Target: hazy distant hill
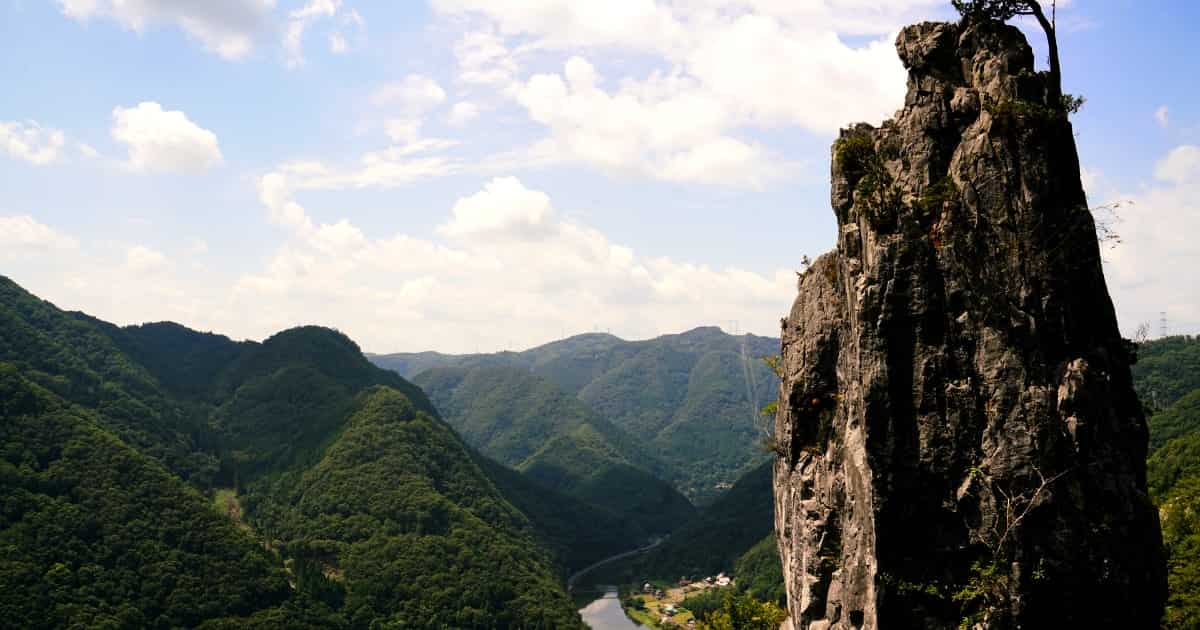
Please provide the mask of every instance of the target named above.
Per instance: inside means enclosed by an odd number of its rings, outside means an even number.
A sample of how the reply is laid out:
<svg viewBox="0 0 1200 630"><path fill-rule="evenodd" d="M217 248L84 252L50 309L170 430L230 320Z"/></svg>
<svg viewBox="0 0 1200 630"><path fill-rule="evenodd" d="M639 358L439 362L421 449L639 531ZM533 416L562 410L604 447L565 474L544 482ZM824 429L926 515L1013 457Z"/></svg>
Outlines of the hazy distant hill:
<svg viewBox="0 0 1200 630"><path fill-rule="evenodd" d="M0 611L8 627L250 627L271 628L400 626L413 627L579 627L581 622L562 586L562 568L538 542L553 539L565 566L570 542L562 522L534 525L514 501L551 515L551 506L529 502L523 483L482 465L417 388L397 375L370 365L353 342L337 331L312 327L287 330L261 343L240 343L166 323L123 328L53 307L0 276L0 506L0 543L6 554L0 570ZM611 515L614 538L585 530L592 557L622 547L618 536L641 534ZM510 503L501 488L523 492Z"/></svg>
<svg viewBox="0 0 1200 630"><path fill-rule="evenodd" d="M690 497L704 504L766 457L759 447L760 427L768 425L756 412L777 396L778 380L761 358L779 353L779 340L751 335L731 336L712 326L644 341L627 341L605 334L580 335L521 352L469 355L444 355L433 352L368 356L375 363L410 378L433 368L507 366L540 375L579 399L597 416L611 422L639 442L663 465L665 478Z"/></svg>

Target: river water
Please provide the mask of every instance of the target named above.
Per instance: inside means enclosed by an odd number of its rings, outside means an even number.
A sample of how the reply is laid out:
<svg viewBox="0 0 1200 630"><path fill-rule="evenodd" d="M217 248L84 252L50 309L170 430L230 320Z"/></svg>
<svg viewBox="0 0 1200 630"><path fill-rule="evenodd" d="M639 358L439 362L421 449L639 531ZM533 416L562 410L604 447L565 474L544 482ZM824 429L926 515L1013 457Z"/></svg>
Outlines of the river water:
<svg viewBox="0 0 1200 630"><path fill-rule="evenodd" d="M584 622L594 630L632 630L645 629L640 625L635 623L626 616L622 608L616 587L602 587L606 590L602 597L593 601L579 611L583 618Z"/></svg>

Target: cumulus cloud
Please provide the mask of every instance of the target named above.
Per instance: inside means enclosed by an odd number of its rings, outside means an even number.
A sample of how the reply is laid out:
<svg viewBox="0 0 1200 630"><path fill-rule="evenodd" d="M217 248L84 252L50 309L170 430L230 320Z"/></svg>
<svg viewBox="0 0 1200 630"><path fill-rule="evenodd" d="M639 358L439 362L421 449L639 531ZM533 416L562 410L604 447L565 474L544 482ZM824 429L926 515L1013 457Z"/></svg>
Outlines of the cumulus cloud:
<svg viewBox="0 0 1200 630"><path fill-rule="evenodd" d="M762 148L727 134L727 108L710 94L695 88L694 80L679 76L656 76L644 82L631 82L612 92L606 91L594 66L579 56L568 59L561 74L537 74L516 89L517 101L526 108L531 118L549 128L550 134L534 151L552 160L585 162L612 171L632 171L672 181L756 185L782 174L778 161L772 160Z"/></svg>
<svg viewBox="0 0 1200 630"><path fill-rule="evenodd" d="M1178 185L1182 185L1200 180L1200 147L1193 145L1182 145L1174 149L1162 160L1156 165L1155 174L1157 179Z"/></svg>
<svg viewBox="0 0 1200 630"><path fill-rule="evenodd" d="M131 247L126 251L125 262L127 269L135 273L145 273L161 269L167 262L166 256L162 253L156 250L140 245Z"/></svg>
<svg viewBox="0 0 1200 630"><path fill-rule="evenodd" d="M1194 235L1200 232L1200 147L1185 144L1170 151L1158 164L1155 183L1136 193L1119 195L1134 202L1120 209L1117 230L1121 237L1121 244L1106 253L1108 275L1122 324L1128 335L1141 322L1157 322L1160 312L1166 312L1176 330L1200 330L1200 288L1195 281L1194 270L1200 269L1200 249L1195 246Z"/></svg>
<svg viewBox="0 0 1200 630"><path fill-rule="evenodd" d="M371 96L371 102L378 107L395 107L406 114L417 115L422 114L435 108L444 102L447 97L445 90L434 80L426 76L418 74L409 74L402 80L384 84L378 87Z"/></svg>
<svg viewBox="0 0 1200 630"><path fill-rule="evenodd" d="M128 148L128 166L139 171L164 171L199 172L220 164L223 160L217 137L214 133L195 124L181 111L165 110L157 102L143 102L132 108L116 107L113 112L112 138Z"/></svg>
<svg viewBox="0 0 1200 630"><path fill-rule="evenodd" d="M206 0L202 2L181 2L177 0L58 0L59 7L66 16L82 21L98 18L112 19L128 29L141 33L154 24L173 24L198 41L208 50L226 59L239 59L251 52L257 39L269 30L271 15L276 0Z"/></svg>
<svg viewBox="0 0 1200 630"><path fill-rule="evenodd" d="M12 157L38 166L49 164L57 160L65 143L65 135L61 130L43 127L34 121L0 121L0 149Z"/></svg>
<svg viewBox="0 0 1200 630"><path fill-rule="evenodd" d="M451 109L447 117L448 124L455 127L461 127L468 124L479 116L480 112L480 107L469 101L461 101L456 103Z"/></svg>
<svg viewBox="0 0 1200 630"><path fill-rule="evenodd" d="M242 313L258 337L282 327L313 321L338 326L374 350L435 348L452 350L497 349L513 344L530 345L599 326L636 338L730 319L755 320L754 331L771 334L794 292L794 274L783 270L767 275L734 268L718 270L702 265L643 255L558 212L547 195L512 177L496 178L453 204L438 231L446 243L401 233L382 238L372 237L346 219L324 224L309 216L275 175L261 181L262 199L272 217L289 229L289 238L262 270L242 275L233 287L232 312Z"/></svg>
<svg viewBox="0 0 1200 630"><path fill-rule="evenodd" d="M0 216L0 249L6 252L10 256L16 254L20 250L36 249L41 250L69 250L78 248L78 241L72 237L62 234L50 227L38 221L29 215L17 215L15 216Z"/></svg>
<svg viewBox="0 0 1200 630"><path fill-rule="evenodd" d="M585 3L566 0L434 0L433 7L444 15L468 18L476 26L456 43L460 82L490 85L525 108L531 119L547 127L548 137L530 152L532 162L574 161L673 181L758 186L788 168L747 138L751 130L793 128L831 136L840 126L857 121L880 122L903 102L905 74L892 46L898 28L918 12L939 4L938 0L901 0L882 4L848 0L709 0L702 2L639 0L611 3ZM587 60L610 58L615 54L647 59L659 68L644 75L606 78ZM542 62L558 55L566 57L562 73L542 73L518 79L518 58L538 56Z"/></svg>
<svg viewBox="0 0 1200 630"><path fill-rule="evenodd" d="M486 238L490 239L501 238L528 241L548 236L554 217L549 196L542 192L528 189L515 177L494 178L480 192L458 200L452 209L450 221L439 228L440 233L455 239Z"/></svg>
<svg viewBox="0 0 1200 630"><path fill-rule="evenodd" d="M483 15L493 20L499 31L506 35L536 35L545 45L559 47L590 46L628 46L649 51L681 36L679 21L668 7L650 0L630 0L602 3L561 0L432 0L433 8L444 13L473 13Z"/></svg>
<svg viewBox="0 0 1200 630"><path fill-rule="evenodd" d="M7 273L30 289L65 308L80 309L121 324L170 319L201 329L218 331L240 338L262 338L286 327L312 323L336 326L373 351L436 349L448 351L491 350L536 344L598 327L629 337L646 337L736 318L756 333L776 334L778 318L795 294L795 275L787 269L765 274L731 267L721 269L635 251L556 208L549 196L513 177L496 178L448 205L439 231L430 237L401 232L371 234L348 219L318 221L294 196L303 192L295 186L313 167L296 164L290 171L269 174L259 180L260 200L268 216L281 227L283 239L263 264L232 274L175 262L163 249L147 244L89 243L86 247L27 216L0 218L0 258L8 257ZM207 247L199 242L177 248L192 258ZM209 255L222 255L221 243L208 243Z"/></svg>

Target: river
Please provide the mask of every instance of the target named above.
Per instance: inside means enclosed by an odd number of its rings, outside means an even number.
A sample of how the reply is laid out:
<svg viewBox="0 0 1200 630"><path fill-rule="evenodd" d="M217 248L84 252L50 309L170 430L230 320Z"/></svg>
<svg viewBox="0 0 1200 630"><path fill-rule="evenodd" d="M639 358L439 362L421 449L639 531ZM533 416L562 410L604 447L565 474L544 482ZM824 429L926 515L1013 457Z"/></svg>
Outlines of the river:
<svg viewBox="0 0 1200 630"><path fill-rule="evenodd" d="M604 586L605 591L602 597L593 601L579 611L585 623L593 630L632 630L645 629L640 625L635 623L627 617L622 608L619 598L617 588L613 586Z"/></svg>

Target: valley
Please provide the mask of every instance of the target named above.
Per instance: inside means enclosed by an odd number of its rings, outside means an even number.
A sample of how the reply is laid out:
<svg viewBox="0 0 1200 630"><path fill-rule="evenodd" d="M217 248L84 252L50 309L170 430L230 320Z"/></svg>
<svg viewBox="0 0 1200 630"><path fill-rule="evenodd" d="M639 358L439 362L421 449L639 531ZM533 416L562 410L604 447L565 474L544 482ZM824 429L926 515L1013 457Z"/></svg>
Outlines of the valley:
<svg viewBox="0 0 1200 630"><path fill-rule="evenodd" d="M329 328L305 327L286 330L256 344L166 323L118 327L83 314L64 312L0 278L0 371L4 381L5 500L22 508L7 511L0 540L20 551L2 577L9 586L64 570L62 585L33 602L0 598L0 606L14 614L92 621L138 615L147 626L358 627L372 620L447 626L579 627L568 593L572 575L633 563L666 575L683 565L658 550L695 537L721 508L723 493L710 487L711 508L698 509L665 479L687 478L637 425L622 429L556 380L510 365L430 368L410 380L369 363L352 340ZM677 374L641 356L637 368L666 383L654 402L698 400L732 415L703 422L747 441L726 470L739 470L765 458L752 441L758 428L749 425L745 372L719 368L742 342L715 330L699 330L662 341L673 350L648 349L652 356L674 356ZM90 516L80 525L103 534L101 547L90 548L85 530L47 529L39 523L81 510ZM172 579L145 572L133 582L119 567L168 563L182 552L194 554ZM224 596L203 590L204 562L225 563ZM173 529L137 514L167 499L177 503ZM115 579L142 593L135 608L101 595ZM554 360L605 373L566 351L580 340L567 340L555 352ZM697 379L728 397L696 398ZM143 500L106 490L118 477ZM211 604L171 608L186 592ZM663 425L683 433L691 416L680 416ZM202 531L225 542L193 546ZM52 544L34 548L27 539L35 533ZM93 589L85 589L74 573L85 569ZM91 444L92 456L79 449L80 439ZM728 496L745 494L738 483ZM733 554L717 563L732 566Z"/></svg>
<svg viewBox="0 0 1200 630"><path fill-rule="evenodd" d="M0 1L6 98L0 101L0 628L19 630L1200 630L1200 247L1200 89L1194 80L1200 3L1074 2L1070 0L617 0L208 0Z"/></svg>

